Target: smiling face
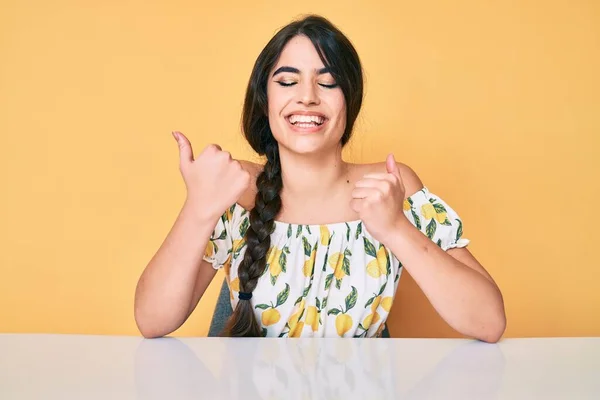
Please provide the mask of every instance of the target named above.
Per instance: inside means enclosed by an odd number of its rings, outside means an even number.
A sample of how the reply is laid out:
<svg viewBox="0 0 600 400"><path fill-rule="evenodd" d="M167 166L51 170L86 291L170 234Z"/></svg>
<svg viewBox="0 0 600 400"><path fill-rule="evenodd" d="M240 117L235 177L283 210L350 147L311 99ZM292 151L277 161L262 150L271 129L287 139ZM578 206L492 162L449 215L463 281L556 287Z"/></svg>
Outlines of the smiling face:
<svg viewBox="0 0 600 400"><path fill-rule="evenodd" d="M267 89L269 126L278 143L289 151L300 154L307 154L320 152L341 146L340 141L346 126L346 105L343 93L321 60L312 42L305 36L300 35L293 38L286 44L274 68L270 71Z"/></svg>

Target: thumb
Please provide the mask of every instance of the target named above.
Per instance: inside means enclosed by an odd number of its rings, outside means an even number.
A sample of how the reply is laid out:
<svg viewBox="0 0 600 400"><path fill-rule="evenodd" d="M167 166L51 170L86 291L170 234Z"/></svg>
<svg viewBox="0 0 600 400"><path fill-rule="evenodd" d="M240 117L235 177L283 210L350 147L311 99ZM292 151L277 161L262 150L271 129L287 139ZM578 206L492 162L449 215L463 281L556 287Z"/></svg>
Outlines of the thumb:
<svg viewBox="0 0 600 400"><path fill-rule="evenodd" d="M400 178L400 174L394 157L393 154L389 154L386 160L386 168L387 172L397 176L399 178Z"/></svg>
<svg viewBox="0 0 600 400"><path fill-rule="evenodd" d="M183 162L194 162L192 147L190 141L181 132L175 131L172 133L174 137L178 144L179 149L180 159Z"/></svg>

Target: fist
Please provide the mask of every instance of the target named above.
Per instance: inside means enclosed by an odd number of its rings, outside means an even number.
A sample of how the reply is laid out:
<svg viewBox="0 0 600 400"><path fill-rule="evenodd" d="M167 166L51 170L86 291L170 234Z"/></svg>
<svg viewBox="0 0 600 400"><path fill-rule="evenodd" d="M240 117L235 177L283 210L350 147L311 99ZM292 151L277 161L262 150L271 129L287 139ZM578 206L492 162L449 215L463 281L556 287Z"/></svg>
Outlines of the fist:
<svg viewBox="0 0 600 400"><path fill-rule="evenodd" d="M386 167L387 173L377 173L364 175L362 179L356 182L355 186L352 193L351 206L354 211L358 213L366 228L379 242L386 244L386 240L390 235L398 226L402 218L405 218L403 211L403 204L405 192L405 188L394 157L390 154L387 158L386 163Z"/></svg>
<svg viewBox="0 0 600 400"><path fill-rule="evenodd" d="M179 168L186 186L187 194L186 204L188 204L203 217L216 220L233 204L238 201L240 197L248 188L250 184L250 174L244 169L239 161L232 159L231 154L222 150L220 146L213 144L206 146L202 152L194 159L191 143L181 132L172 132L179 146Z"/></svg>

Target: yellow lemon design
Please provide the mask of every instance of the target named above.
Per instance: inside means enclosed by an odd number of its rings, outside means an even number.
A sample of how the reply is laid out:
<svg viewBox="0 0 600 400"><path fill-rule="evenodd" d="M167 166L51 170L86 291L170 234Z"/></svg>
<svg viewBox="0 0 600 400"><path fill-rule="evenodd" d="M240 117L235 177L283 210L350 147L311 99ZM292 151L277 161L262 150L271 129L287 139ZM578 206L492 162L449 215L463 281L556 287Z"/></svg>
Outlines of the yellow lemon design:
<svg viewBox="0 0 600 400"><path fill-rule="evenodd" d="M440 212L442 213L437 213L435 217L437 221L441 224L447 219L447 213L445 212Z"/></svg>
<svg viewBox="0 0 600 400"><path fill-rule="evenodd" d="M374 259L368 263L367 267L367 271L368 275L374 278L377 278L381 276L381 270L379 266L378 261L377 259Z"/></svg>
<svg viewBox="0 0 600 400"><path fill-rule="evenodd" d="M232 282L231 280L230 287L231 289L237 292L239 292L240 288L239 286L240 284L239 278L235 278Z"/></svg>
<svg viewBox="0 0 600 400"><path fill-rule="evenodd" d="M209 241L205 250L205 251L204 255L207 257L211 257L213 256L215 252L214 243L211 241Z"/></svg>
<svg viewBox="0 0 600 400"><path fill-rule="evenodd" d="M435 217L436 216L436 212L434 207L432 203L427 203L423 205L422 204L421 211L422 215L427 219L430 219Z"/></svg>
<svg viewBox="0 0 600 400"><path fill-rule="evenodd" d="M389 312L391 308L393 300L392 297L386 297L382 300L381 304L382 308L387 312Z"/></svg>
<svg viewBox="0 0 600 400"><path fill-rule="evenodd" d="M387 272L387 252L385 247L381 246L379 250L377 252L377 259L379 267L381 271L381 274L386 274Z"/></svg>
<svg viewBox="0 0 600 400"><path fill-rule="evenodd" d="M376 312L375 311L378 307L381 301L381 296L377 296L374 300L372 304L371 303L371 308L372 312Z"/></svg>
<svg viewBox="0 0 600 400"><path fill-rule="evenodd" d="M339 314L336 319L335 323L337 332L340 337L342 336L350 330L353 324L353 322L351 316L346 314Z"/></svg>
<svg viewBox="0 0 600 400"><path fill-rule="evenodd" d="M316 255L316 249L314 249L311 254L310 258L309 259L305 261L303 269L304 276L307 277L311 276L311 275L315 261Z"/></svg>
<svg viewBox="0 0 600 400"><path fill-rule="evenodd" d="M269 326L278 323L280 319L280 314L278 310L274 308L270 308L262 313L261 319L264 326Z"/></svg>
<svg viewBox="0 0 600 400"><path fill-rule="evenodd" d="M343 266L344 254L339 252L338 252L331 255L328 261L330 265L334 270L334 274L335 278L339 280L343 278L345 276L345 272L343 270Z"/></svg>
<svg viewBox="0 0 600 400"><path fill-rule="evenodd" d="M327 226L321 225L320 228L320 236L321 244L325 246L326 246L329 244L330 234L329 230Z"/></svg>
<svg viewBox="0 0 600 400"><path fill-rule="evenodd" d="M405 199L403 203L403 210L405 211L409 211L411 208L411 206L407 199Z"/></svg>
<svg viewBox="0 0 600 400"><path fill-rule="evenodd" d="M269 269L272 276L276 277L277 276L281 273L282 269L280 262L280 257L282 253L282 250L276 248L269 253L271 253L268 259L268 261L270 265Z"/></svg>
<svg viewBox="0 0 600 400"><path fill-rule="evenodd" d="M318 330L319 320L319 315L315 306L309 306L307 312L306 323L309 324L312 328L313 332L315 332Z"/></svg>
<svg viewBox="0 0 600 400"><path fill-rule="evenodd" d="M300 322L295 325L295 329L293 330L294 331L290 330L290 335L288 336L296 338L300 337L304 327L304 322Z"/></svg>
<svg viewBox="0 0 600 400"><path fill-rule="evenodd" d="M369 329L370 325L372 324L373 316L375 314L369 314L363 321L362 326L363 326L365 330Z"/></svg>

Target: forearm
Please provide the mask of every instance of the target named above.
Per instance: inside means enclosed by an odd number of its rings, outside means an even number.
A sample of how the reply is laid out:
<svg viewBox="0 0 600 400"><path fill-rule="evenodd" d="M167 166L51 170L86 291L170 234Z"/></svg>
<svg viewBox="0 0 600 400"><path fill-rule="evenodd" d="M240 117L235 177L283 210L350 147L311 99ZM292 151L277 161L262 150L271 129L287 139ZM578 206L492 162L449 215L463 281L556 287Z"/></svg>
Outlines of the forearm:
<svg viewBox="0 0 600 400"><path fill-rule="evenodd" d="M178 328L189 315L191 301L194 296L194 289L204 253L216 222L197 214L187 203L182 209L169 233L141 276L136 289L135 302L135 318L139 328L144 336L162 336L171 332ZM213 273L212 269L206 273Z"/></svg>
<svg viewBox="0 0 600 400"><path fill-rule="evenodd" d="M505 323L504 308L502 296L496 284L488 277L459 261L443 250L406 220L401 222L388 241L388 246L422 290L433 306L442 318L457 331L465 335L489 342L498 341L503 332Z"/></svg>

